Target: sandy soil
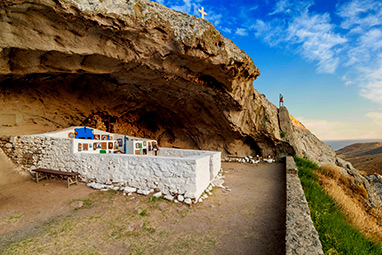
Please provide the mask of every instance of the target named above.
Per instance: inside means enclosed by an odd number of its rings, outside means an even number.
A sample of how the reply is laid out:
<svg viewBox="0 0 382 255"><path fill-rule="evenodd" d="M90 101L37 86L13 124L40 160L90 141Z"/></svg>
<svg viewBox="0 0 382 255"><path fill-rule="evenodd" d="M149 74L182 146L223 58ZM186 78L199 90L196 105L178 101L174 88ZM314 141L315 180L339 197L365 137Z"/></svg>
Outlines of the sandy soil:
<svg viewBox="0 0 382 255"><path fill-rule="evenodd" d="M284 240L285 236L285 173L283 164L266 164L254 165L234 163L222 163L225 173L225 183L231 190L214 189L214 194L202 203L191 207L162 200L150 202L150 197L140 196L125 197L119 193L95 191L83 185L74 185L67 189L64 181L43 181L39 184L29 181L0 186L0 246L5 254L39 254L43 246L44 253L50 254L55 253L132 254L285 254ZM77 211L71 205L71 201L80 199L87 205Z"/></svg>

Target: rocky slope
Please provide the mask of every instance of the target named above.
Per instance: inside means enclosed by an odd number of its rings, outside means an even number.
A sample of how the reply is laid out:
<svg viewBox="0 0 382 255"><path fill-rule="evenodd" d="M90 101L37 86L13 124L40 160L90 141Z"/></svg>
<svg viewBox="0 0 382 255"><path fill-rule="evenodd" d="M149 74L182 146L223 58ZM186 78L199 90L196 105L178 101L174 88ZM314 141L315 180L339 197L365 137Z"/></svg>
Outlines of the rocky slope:
<svg viewBox="0 0 382 255"><path fill-rule="evenodd" d="M210 22L169 9L157 3L146 0L40 0L36 1L6 0L0 2L0 118L0 134L16 134L52 130L73 125L88 125L114 132L158 139L161 146L218 150L224 153L242 155L255 154L280 156L297 154L319 162L334 162L334 152L302 126L291 121L285 108L279 110L253 88L253 82L260 73L250 58L231 41L223 37Z"/></svg>

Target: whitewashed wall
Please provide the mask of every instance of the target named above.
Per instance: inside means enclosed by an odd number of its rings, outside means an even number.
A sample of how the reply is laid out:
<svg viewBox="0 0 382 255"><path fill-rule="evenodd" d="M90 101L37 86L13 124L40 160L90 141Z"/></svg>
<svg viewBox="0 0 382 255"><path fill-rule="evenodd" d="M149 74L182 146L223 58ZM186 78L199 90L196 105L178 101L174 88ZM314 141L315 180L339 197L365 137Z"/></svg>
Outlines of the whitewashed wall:
<svg viewBox="0 0 382 255"><path fill-rule="evenodd" d="M75 139L58 138L36 135L38 136L23 136L15 138L11 141L14 153L7 153L17 163L21 165L27 170L32 170L38 168L47 168L64 171L77 172L90 181L95 181L100 183L115 182L122 182L134 187L141 189L152 189L157 188L166 194L183 194L187 197L192 198L197 198L201 195L218 173L221 167L220 152L172 149L166 148L161 148L159 156L116 154L96 154L84 152L78 153L73 152ZM28 163L19 159L23 159L25 153L35 157L28 157Z"/></svg>

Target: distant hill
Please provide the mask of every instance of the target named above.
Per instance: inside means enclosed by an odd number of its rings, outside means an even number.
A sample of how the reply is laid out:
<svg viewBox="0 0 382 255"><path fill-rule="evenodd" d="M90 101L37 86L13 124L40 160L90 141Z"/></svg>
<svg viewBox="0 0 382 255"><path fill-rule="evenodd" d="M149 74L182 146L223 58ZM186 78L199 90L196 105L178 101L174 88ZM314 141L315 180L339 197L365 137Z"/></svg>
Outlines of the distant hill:
<svg viewBox="0 0 382 255"><path fill-rule="evenodd" d="M336 151L337 155L346 160L350 161L356 168L365 172L369 174L377 173L382 174L382 142L374 142L370 143L358 143L347 146L341 149Z"/></svg>

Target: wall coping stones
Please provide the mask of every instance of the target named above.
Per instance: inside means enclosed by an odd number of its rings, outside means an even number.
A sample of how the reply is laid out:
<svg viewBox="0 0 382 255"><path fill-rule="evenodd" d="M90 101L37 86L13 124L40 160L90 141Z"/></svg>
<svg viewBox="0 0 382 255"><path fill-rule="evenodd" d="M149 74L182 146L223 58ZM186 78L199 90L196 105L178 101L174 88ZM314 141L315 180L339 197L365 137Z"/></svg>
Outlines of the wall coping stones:
<svg viewBox="0 0 382 255"><path fill-rule="evenodd" d="M322 248L318 233L315 228L310 216L310 212L298 174L298 170L293 157L289 156L286 159L286 188L287 186L286 194L287 198L286 209L286 255L319 254L324 254Z"/></svg>

